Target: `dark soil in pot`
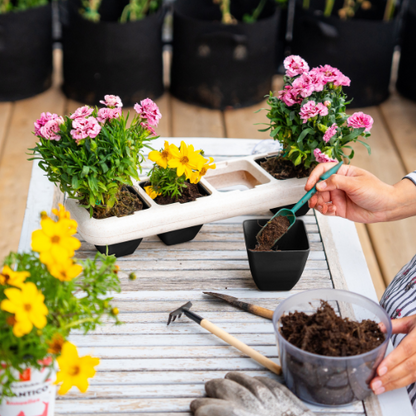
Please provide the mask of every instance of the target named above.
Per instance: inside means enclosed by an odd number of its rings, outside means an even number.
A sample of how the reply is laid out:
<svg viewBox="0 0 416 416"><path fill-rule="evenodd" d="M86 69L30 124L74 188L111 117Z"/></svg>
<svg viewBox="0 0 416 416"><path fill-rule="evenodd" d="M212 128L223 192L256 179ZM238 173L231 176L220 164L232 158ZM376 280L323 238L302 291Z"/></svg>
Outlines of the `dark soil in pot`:
<svg viewBox="0 0 416 416"><path fill-rule="evenodd" d="M177 0L174 5L173 50L171 73L171 91L174 96L186 102L214 109L236 108L253 105L264 100L264 96L270 92L272 78L275 72L276 43L279 20L279 12L273 1L268 1L258 21L252 23L222 24L219 5L210 0ZM231 13L240 21L244 13L250 13L258 4L257 0L231 1Z"/></svg>
<svg viewBox="0 0 416 416"><path fill-rule="evenodd" d="M362 13L362 19L358 14L354 19L342 20L338 16L324 17L321 11L307 10L298 7L295 14L293 40L291 46L292 53L300 56L306 60L311 68L327 64L337 68L351 79L351 86L343 88L349 99L354 99L349 106L353 108L377 105L388 98L393 52L397 41L398 17L387 22L378 19L383 8L372 8L371 13Z"/></svg>
<svg viewBox="0 0 416 416"><path fill-rule="evenodd" d="M186 183L186 188L182 191L182 195L178 199L167 196L160 195L154 199L156 203L162 205L167 205L178 202L181 203L185 203L195 201L197 198L209 195L209 193L199 182L198 184ZM194 226L162 233L157 235L165 245L171 245L180 244L194 239L204 224ZM143 188L150 185L150 181L139 185Z"/></svg>
<svg viewBox="0 0 416 416"><path fill-rule="evenodd" d="M309 176L315 166L311 166L310 168L306 168L302 165L294 166L293 163L287 160L284 160L279 157L271 157L267 158L263 158L255 160L259 165L271 175L275 178L281 180L293 178L304 178ZM295 213L296 217L305 215L309 210L308 201ZM296 204L291 204L269 209L275 214L279 210L283 208L291 209Z"/></svg>
<svg viewBox="0 0 416 416"><path fill-rule="evenodd" d="M305 361L287 351L284 352L286 364L286 371L285 376L304 400L325 405L341 405L364 399L369 393L367 384L372 378L370 369L375 367L373 361L366 362L366 358L358 358L349 364L340 357L351 357L366 353L373 350L383 343L385 339L384 335L374 321L364 320L360 323L339 317L328 303L321 301L321 306L316 313L309 315L297 311L281 317L282 326L280 332L286 340L300 349L318 355L317 357L309 355ZM327 361L320 362L319 356L339 357L329 365Z"/></svg>
<svg viewBox="0 0 416 416"><path fill-rule="evenodd" d="M416 1L409 2L409 6L404 19L404 25L401 44L401 52L396 87L400 94L412 100L416 101L416 81L414 75L414 69L416 66Z"/></svg>
<svg viewBox="0 0 416 416"><path fill-rule="evenodd" d="M62 3L60 12L63 31L63 69L64 79L63 90L66 96L77 101L92 105L99 105L99 101L107 94L112 94L120 96L124 106L132 106L137 102L147 97L154 100L164 93L163 77L162 48L161 31L165 9L160 9L157 13L147 16L144 20L122 23L115 21L101 21L97 23L86 20L79 14L78 9L79 2L75 0L69 0ZM109 10L106 14L110 20Z"/></svg>
<svg viewBox="0 0 416 416"><path fill-rule="evenodd" d="M140 196L134 188L130 186L127 186L122 188L118 203L106 214L115 213L111 215L106 215L102 208L97 207L93 211L102 216L98 218L107 218L113 216L120 217L133 214L136 211L144 210L149 208L145 201L142 200ZM100 253L108 255L115 255L115 257L120 257L133 254L143 240L142 238L115 244L101 246L95 245L96 248Z"/></svg>
<svg viewBox="0 0 416 416"><path fill-rule="evenodd" d="M52 21L51 4L45 6L37 7L23 11L0 14L0 101L15 101L36 95L48 89L52 83Z"/></svg>
<svg viewBox="0 0 416 416"><path fill-rule="evenodd" d="M284 291L291 290L299 280L303 272L309 253L310 247L305 227L303 221L297 220L287 233L279 240L277 251L254 251L257 242L256 237L262 226L266 224L267 220L246 220L243 224L245 244L246 246L250 269L254 282L260 290L269 291Z"/></svg>

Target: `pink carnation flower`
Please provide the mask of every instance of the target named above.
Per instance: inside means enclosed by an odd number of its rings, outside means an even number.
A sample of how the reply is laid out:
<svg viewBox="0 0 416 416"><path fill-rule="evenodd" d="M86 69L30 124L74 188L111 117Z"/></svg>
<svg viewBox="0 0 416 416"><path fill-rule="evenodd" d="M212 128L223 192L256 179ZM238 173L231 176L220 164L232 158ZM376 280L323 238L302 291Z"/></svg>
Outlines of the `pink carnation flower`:
<svg viewBox="0 0 416 416"><path fill-rule="evenodd" d="M36 136L39 136L44 137L41 132L41 128L46 125L49 121L53 120L57 120L57 121L59 125L64 123L64 121L63 117L56 115L58 114L54 114L47 112L42 112L41 115L40 119L39 119L34 123L34 127L35 131L34 132ZM56 140L58 139L53 139Z"/></svg>
<svg viewBox="0 0 416 416"><path fill-rule="evenodd" d="M306 61L299 56L295 55L291 55L284 60L284 66L286 70L286 75L290 77L294 77L303 73L309 71L309 67Z"/></svg>
<svg viewBox="0 0 416 416"><path fill-rule="evenodd" d="M97 120L102 123L103 123L108 120L114 119L120 117L120 116L122 112L121 108L101 108L98 112L97 116Z"/></svg>
<svg viewBox="0 0 416 416"><path fill-rule="evenodd" d="M331 158L324 153L318 148L317 147L314 151L314 155L317 162L320 163L333 162L337 162L337 160Z"/></svg>
<svg viewBox="0 0 416 416"><path fill-rule="evenodd" d="M336 86L350 86L351 81L350 78L349 78L340 72L338 77L335 79L334 84Z"/></svg>
<svg viewBox="0 0 416 416"><path fill-rule="evenodd" d="M311 81L306 72L296 79L295 79L292 85L293 89L297 92L297 95L299 95L304 98L306 98L310 96L315 90L315 86L309 81Z"/></svg>
<svg viewBox="0 0 416 416"><path fill-rule="evenodd" d="M88 118L79 118L75 119L72 123L73 130L71 130L71 136L75 139L78 145L80 140L87 138L87 137L94 138L99 134L101 130L101 126L100 126L97 121L93 116Z"/></svg>
<svg viewBox="0 0 416 416"><path fill-rule="evenodd" d="M314 117L318 115L324 116L328 114L328 108L324 105L321 103L316 104L315 101L311 100L301 107L300 116L300 118L304 120L303 123L306 123L309 119Z"/></svg>
<svg viewBox="0 0 416 416"><path fill-rule="evenodd" d="M61 138L61 136L57 134L60 130L60 126L63 122L62 117L53 120L49 120L45 125L40 128L40 135L46 139L51 140L59 141Z"/></svg>
<svg viewBox="0 0 416 416"><path fill-rule="evenodd" d="M148 125L156 128L162 116L157 105L150 99L146 98L140 102L140 106L137 102L134 106L134 109L142 118L147 120Z"/></svg>
<svg viewBox="0 0 416 416"><path fill-rule="evenodd" d="M359 129L360 128L365 128L364 132L369 132L371 129L374 121L372 117L361 112L357 112L348 118L347 123L348 126Z"/></svg>
<svg viewBox="0 0 416 416"><path fill-rule="evenodd" d="M315 68L312 69L312 70L305 74L304 73L305 78L307 78L309 83L313 85L314 89L314 91L318 92L322 91L326 83L324 79L324 75L319 69Z"/></svg>
<svg viewBox="0 0 416 416"><path fill-rule="evenodd" d="M148 130L151 134L151 135L155 135L156 134L154 128L148 124L144 122L143 122L141 123L140 123L142 127Z"/></svg>
<svg viewBox="0 0 416 416"><path fill-rule="evenodd" d="M286 86L284 89L279 91L277 95L278 99L282 100L288 107L290 107L295 104L301 103L302 101L302 97L299 97L298 92L298 90L290 86Z"/></svg>
<svg viewBox="0 0 416 416"><path fill-rule="evenodd" d="M123 105L120 97L119 96L111 95L105 95L104 100L100 100L100 102L110 108L119 108L123 107Z"/></svg>
<svg viewBox="0 0 416 416"><path fill-rule="evenodd" d="M332 137L336 134L338 126L335 122L331 127L328 128L323 137L323 139L325 142L329 142Z"/></svg>
<svg viewBox="0 0 416 416"><path fill-rule="evenodd" d="M85 118L89 116L93 113L93 108L92 108L88 106L82 106L84 107L79 107L72 115L71 113L70 119Z"/></svg>
<svg viewBox="0 0 416 416"><path fill-rule="evenodd" d="M338 79L339 75L344 75L336 68L334 68L329 65L324 65L326 66L321 66L317 68L323 75L325 83L333 82Z"/></svg>

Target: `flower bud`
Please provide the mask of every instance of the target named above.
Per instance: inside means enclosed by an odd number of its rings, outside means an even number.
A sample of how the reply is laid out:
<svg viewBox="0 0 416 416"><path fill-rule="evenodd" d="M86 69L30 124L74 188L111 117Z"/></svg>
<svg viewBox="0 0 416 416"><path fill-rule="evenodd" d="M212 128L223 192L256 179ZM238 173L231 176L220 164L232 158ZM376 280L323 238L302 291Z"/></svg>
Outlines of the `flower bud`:
<svg viewBox="0 0 416 416"><path fill-rule="evenodd" d="M109 306L109 302L108 301L104 301L103 304L104 308L108 308Z"/></svg>
<svg viewBox="0 0 416 416"><path fill-rule="evenodd" d="M318 128L321 132L325 133L328 129L328 127L320 123L318 123Z"/></svg>
<svg viewBox="0 0 416 416"><path fill-rule="evenodd" d="M112 308L111 313L112 315L117 316L119 313L119 309L117 307L113 307L115 308Z"/></svg>
<svg viewBox="0 0 416 416"><path fill-rule="evenodd" d="M331 102L328 100L327 99L324 103L325 106L329 108L331 106Z"/></svg>
<svg viewBox="0 0 416 416"><path fill-rule="evenodd" d="M118 273L120 269L121 268L117 265L115 265L113 271L114 273L118 274Z"/></svg>
<svg viewBox="0 0 416 416"><path fill-rule="evenodd" d="M40 215L41 219L45 219L48 218L48 215L46 211L41 211Z"/></svg>
<svg viewBox="0 0 416 416"><path fill-rule="evenodd" d="M136 280L137 277L135 273L130 273L129 276L129 280Z"/></svg>

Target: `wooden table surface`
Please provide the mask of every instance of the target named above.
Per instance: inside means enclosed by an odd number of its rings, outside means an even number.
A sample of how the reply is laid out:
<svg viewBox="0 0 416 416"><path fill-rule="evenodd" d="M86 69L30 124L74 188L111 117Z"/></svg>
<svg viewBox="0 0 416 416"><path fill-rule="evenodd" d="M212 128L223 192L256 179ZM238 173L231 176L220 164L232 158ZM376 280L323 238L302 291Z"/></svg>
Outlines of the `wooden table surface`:
<svg viewBox="0 0 416 416"><path fill-rule="evenodd" d="M354 224L338 218L328 218L312 211L303 217L311 245L311 251L302 277L291 292L261 292L255 286L250 274L242 229L242 221L248 218L270 218L272 212L266 211L205 224L192 242L166 247L156 236L145 238L134 254L119 259L122 292L114 296L114 305L118 307L124 325L116 326L105 324L93 333L83 335L74 331L70 339L78 346L81 355L90 354L101 358L96 376L90 380L89 392L82 394L72 388L67 395L56 399L56 415L98 415L105 416L122 414L138 416L163 415L189 415L189 404L193 399L204 395L204 383L209 379L223 377L230 370L243 371L251 376L260 375L275 376L251 359L209 333L201 327L184 317L167 326L168 313L190 300L193 304L192 310L213 322L274 361L279 362L273 327L270 321L238 310L224 302L204 296L202 291L214 291L230 295L273 310L285 298L300 291L317 288L336 288L354 291L378 301L356 231ZM373 395L366 401L338 408L310 407L320 416L337 414L345 416L359 415L414 416L405 389L400 389L377 397ZM34 163L19 251L29 250L31 232L39 227L39 211L49 211L56 202L54 186L49 183L38 166ZM218 161L250 154L258 140L185 138L185 142L205 150L207 156L212 156ZM95 255L94 247L83 241L77 257L85 258ZM161 148L165 139L158 139L153 148ZM131 282L127 275L134 271L138 278ZM179 144L181 139L175 138L168 141Z"/></svg>

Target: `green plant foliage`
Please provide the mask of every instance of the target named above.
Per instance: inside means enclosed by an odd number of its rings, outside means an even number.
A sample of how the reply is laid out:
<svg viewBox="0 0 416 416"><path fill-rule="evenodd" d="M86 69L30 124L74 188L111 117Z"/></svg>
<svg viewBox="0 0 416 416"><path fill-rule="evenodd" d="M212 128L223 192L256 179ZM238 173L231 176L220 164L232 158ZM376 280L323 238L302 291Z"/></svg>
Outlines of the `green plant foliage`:
<svg viewBox="0 0 416 416"><path fill-rule="evenodd" d="M29 9L46 5L50 1L46 0L14 0L16 1L10 0L0 0L0 14L9 12L18 11L23 11Z"/></svg>
<svg viewBox="0 0 416 416"><path fill-rule="evenodd" d="M93 22L98 22L100 19L100 15L98 11L102 0L82 0L82 6L79 10L80 13L84 18Z"/></svg>
<svg viewBox="0 0 416 416"><path fill-rule="evenodd" d="M130 0L128 5L126 5L124 9L120 18L120 22L124 23L130 21L134 21L141 20L149 14L156 13L154 12L158 11L161 5L161 0Z"/></svg>
<svg viewBox="0 0 416 416"><path fill-rule="evenodd" d="M149 171L149 176L152 189L159 194L164 196L168 196L172 198L179 198L182 194L182 189L186 187L185 182L186 184L187 179L185 174L177 177L177 169L168 167L164 168L156 164L154 164L153 168Z"/></svg>
<svg viewBox="0 0 416 416"><path fill-rule="evenodd" d="M29 333L17 338L13 333L13 326L9 323L13 315L0 309L0 362L4 365L0 375L1 392L0 401L6 396L12 396L11 383L18 380L17 376L28 367L39 369L44 366L43 361L47 358L57 358L59 352L53 353L49 350L53 339L58 336L66 339L72 329L80 330L86 333L93 330L102 323L102 318L106 315L110 316L116 324L121 324L110 304L111 298L106 293L110 291L120 292L120 283L117 275L116 258L112 256L107 256L97 253L94 259L80 260L76 262L82 266L83 271L80 276L69 281L61 281L51 275L46 266L40 262L38 255L32 252L28 253L11 253L6 257L4 264L17 271L30 271L30 276L26 278L25 283L33 282L45 297L44 303L48 309L47 322L46 326L40 330L35 327ZM4 291L7 286L0 286L0 304L6 297Z"/></svg>
<svg viewBox="0 0 416 416"><path fill-rule="evenodd" d="M49 180L59 186L60 190L67 193L70 198L77 199L85 208L89 209L92 217L92 208L97 205L108 209L112 208L117 201L117 194L123 185L132 185L132 178L139 180L138 169L141 173L141 164L144 159L142 152L144 147L150 148L147 143L157 137L150 137L151 132L142 125L140 117L136 114L129 128L127 126L128 116L120 115L119 118L112 119L104 123L99 134L94 138L89 137L78 142L72 138L71 133L73 120L66 116L64 123L60 125L60 141L50 140L41 137L36 147L30 149L34 156L28 160L40 159L39 165L46 173ZM97 117L97 107L91 115Z"/></svg>

